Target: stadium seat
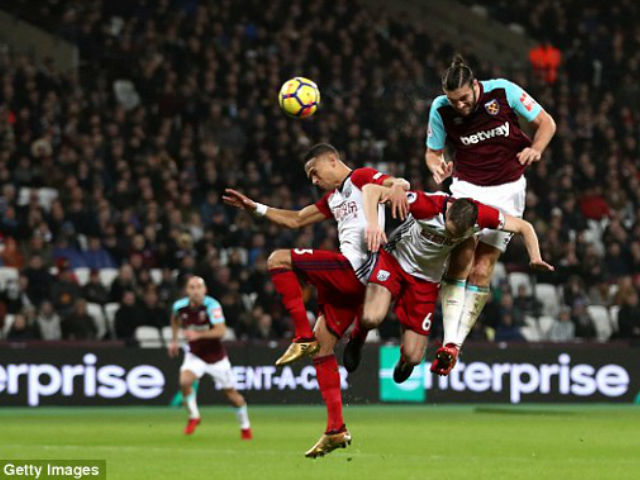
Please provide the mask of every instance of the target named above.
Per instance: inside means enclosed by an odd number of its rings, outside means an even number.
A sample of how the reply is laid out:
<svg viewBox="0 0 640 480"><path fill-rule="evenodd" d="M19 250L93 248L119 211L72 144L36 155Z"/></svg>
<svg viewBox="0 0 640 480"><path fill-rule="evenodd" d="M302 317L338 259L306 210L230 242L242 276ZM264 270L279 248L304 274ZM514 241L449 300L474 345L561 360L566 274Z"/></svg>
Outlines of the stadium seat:
<svg viewBox="0 0 640 480"><path fill-rule="evenodd" d="M256 300L258 296L259 295L255 292L251 292L253 293L243 294L241 295L241 299L243 303L243 305L247 311L251 311Z"/></svg>
<svg viewBox="0 0 640 480"><path fill-rule="evenodd" d="M612 327L609 318L609 314L606 307L599 305L588 305L587 310L593 321L596 331L598 340L605 341L612 335Z"/></svg>
<svg viewBox="0 0 640 480"><path fill-rule="evenodd" d="M19 278L19 273L18 269L11 267L0 267L0 291L4 290L7 284L11 282L17 282Z"/></svg>
<svg viewBox="0 0 640 480"><path fill-rule="evenodd" d="M159 285L162 281L162 269L154 268L156 269L150 269L150 275L152 280L154 284Z"/></svg>
<svg viewBox="0 0 640 480"><path fill-rule="evenodd" d="M225 330L225 333L222 339L224 341L234 341L236 340L236 336L235 332L232 328L227 326Z"/></svg>
<svg viewBox="0 0 640 480"><path fill-rule="evenodd" d="M6 338L8 333L12 326L15 319L15 316L12 314L6 314L4 318L4 324L2 328L1 330L0 328L0 338Z"/></svg>
<svg viewBox="0 0 640 480"><path fill-rule="evenodd" d="M112 302L105 305L104 309L105 313L106 324L110 339L111 338L115 338L115 315L117 311L120 307L120 304L116 302Z"/></svg>
<svg viewBox="0 0 640 480"><path fill-rule="evenodd" d="M161 337L160 332L157 327L145 326L140 326L136 328L134 336L135 340L139 343L140 347L145 348L157 348L162 347L162 341Z"/></svg>
<svg viewBox="0 0 640 480"><path fill-rule="evenodd" d="M496 287L504 280L507 278L507 274L506 269L503 263L497 262L495 265L493 275L491 281L492 286Z"/></svg>
<svg viewBox="0 0 640 480"><path fill-rule="evenodd" d="M532 295L532 289L531 282L529 274L518 272L513 272L508 275L509 284L512 292L512 295L516 295L519 285L525 285L526 289L526 295Z"/></svg>
<svg viewBox="0 0 640 480"><path fill-rule="evenodd" d="M366 343L377 343L381 341L381 338L378 329L374 329L370 331L369 331L367 336L366 339Z"/></svg>
<svg viewBox="0 0 640 480"><path fill-rule="evenodd" d="M104 338L109 331L106 318L105 317L102 306L96 303L87 302L87 313L93 318L97 331L96 338L100 339Z"/></svg>
<svg viewBox="0 0 640 480"><path fill-rule="evenodd" d="M45 210L50 211L52 202L58 197L58 189L43 187L38 190L39 197L39 201Z"/></svg>
<svg viewBox="0 0 640 480"><path fill-rule="evenodd" d="M555 285L544 283L536 284L535 291L535 297L543 304L543 314L555 317L559 312L559 301Z"/></svg>
<svg viewBox="0 0 640 480"><path fill-rule="evenodd" d="M77 279L80 286L83 286L87 284L89 280L90 269L86 267L80 267L80 268L73 269Z"/></svg>
<svg viewBox="0 0 640 480"><path fill-rule="evenodd" d="M614 305L609 308L610 319L611 323L612 331L617 333L619 330L618 316L620 308L620 306L618 305Z"/></svg>
<svg viewBox="0 0 640 480"><path fill-rule="evenodd" d="M555 322L554 317L545 315L539 317L538 322L540 333L543 340L548 338L551 328Z"/></svg>
<svg viewBox="0 0 640 480"><path fill-rule="evenodd" d="M99 274L101 283L107 288L110 288L113 281L118 275L118 269L112 268L102 268Z"/></svg>
<svg viewBox="0 0 640 480"><path fill-rule="evenodd" d="M536 342L542 339L539 331L537 327L529 326L525 326L520 328L520 332L525 339L530 342Z"/></svg>
<svg viewBox="0 0 640 480"><path fill-rule="evenodd" d="M524 322L526 326L533 328L538 329L538 322L536 318L532 316L528 315L524 315Z"/></svg>

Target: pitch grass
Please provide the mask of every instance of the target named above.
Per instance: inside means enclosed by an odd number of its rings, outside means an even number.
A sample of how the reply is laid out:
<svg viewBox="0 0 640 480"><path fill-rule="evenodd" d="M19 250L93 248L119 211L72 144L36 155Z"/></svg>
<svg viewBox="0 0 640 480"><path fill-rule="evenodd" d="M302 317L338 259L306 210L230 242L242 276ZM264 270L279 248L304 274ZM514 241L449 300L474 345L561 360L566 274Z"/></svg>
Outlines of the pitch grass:
<svg viewBox="0 0 640 480"><path fill-rule="evenodd" d="M185 417L181 410L162 408L42 408L35 410L16 408L0 408L0 459L106 459L109 480L261 479L331 480L346 478L351 480L392 479L640 479L640 408L632 406L611 407L549 406L463 406L389 406L348 407L345 412L354 443L346 450L338 450L323 459L311 460L303 457L304 451L314 443L324 429L324 409L319 406L295 407L249 407L255 439L242 443L232 409L222 407L202 407L203 422L192 437L182 435Z"/></svg>

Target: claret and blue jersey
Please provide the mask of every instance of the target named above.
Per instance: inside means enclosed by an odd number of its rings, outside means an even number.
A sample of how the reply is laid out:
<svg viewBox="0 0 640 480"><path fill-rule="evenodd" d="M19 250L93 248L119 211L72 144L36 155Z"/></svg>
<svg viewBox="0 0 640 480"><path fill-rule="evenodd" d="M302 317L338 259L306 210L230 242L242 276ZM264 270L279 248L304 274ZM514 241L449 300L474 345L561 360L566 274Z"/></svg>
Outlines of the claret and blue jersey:
<svg viewBox="0 0 640 480"><path fill-rule="evenodd" d="M189 298L185 297L175 301L172 307L172 312L175 317L180 323L181 327L185 329L206 330L210 329L212 325L221 324L225 321L221 306L217 300L207 295L199 306L191 306ZM225 351L220 339L204 339L189 343L189 351L208 363L214 363L226 356Z"/></svg>
<svg viewBox="0 0 640 480"><path fill-rule="evenodd" d="M438 96L431 105L427 135L427 146L434 150L441 150L448 144L453 147L455 164L454 177L478 185L498 185L515 181L522 176L525 168L517 161L516 154L525 148L531 146L531 139L521 130L518 115L531 123L543 109L529 94L516 84L505 79L480 80L480 92L475 110L467 116L462 116L450 105L446 95Z"/></svg>

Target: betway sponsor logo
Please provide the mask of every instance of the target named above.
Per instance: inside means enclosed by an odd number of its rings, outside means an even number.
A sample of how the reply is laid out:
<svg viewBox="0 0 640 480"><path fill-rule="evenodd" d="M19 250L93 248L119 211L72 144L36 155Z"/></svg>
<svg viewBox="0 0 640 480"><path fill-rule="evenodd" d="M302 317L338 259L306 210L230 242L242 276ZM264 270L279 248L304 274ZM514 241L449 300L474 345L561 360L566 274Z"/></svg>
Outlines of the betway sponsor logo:
<svg viewBox="0 0 640 480"><path fill-rule="evenodd" d="M501 136L508 137L509 135L509 123L505 121L505 123L495 128L489 130L481 131L471 135L467 136L461 136L460 138L461 142L465 145L476 144L492 138Z"/></svg>
<svg viewBox="0 0 640 480"><path fill-rule="evenodd" d="M509 392L510 403L520 403L526 394L569 395L580 397L587 397L598 393L606 397L618 397L627 393L631 377L625 368L616 364L607 364L597 368L589 364L580 364L572 365L569 354L563 353L558 356L557 363L535 365L530 363L494 363L474 362L466 364L459 361L448 377L439 377L435 384L431 374L426 373L424 389L482 392Z"/></svg>
<svg viewBox="0 0 640 480"><path fill-rule="evenodd" d="M139 399L152 399L162 394L165 383L164 374L156 367L149 365L138 365L128 371L121 366L112 364L97 366L97 358L95 354L90 353L83 355L82 364L54 365L45 363L35 364L24 363L0 365L0 393L6 392L7 395L18 395L21 388L26 388L28 406L39 406L41 397L60 395L70 397L80 393L87 397L98 397L110 399L119 398L128 394Z"/></svg>

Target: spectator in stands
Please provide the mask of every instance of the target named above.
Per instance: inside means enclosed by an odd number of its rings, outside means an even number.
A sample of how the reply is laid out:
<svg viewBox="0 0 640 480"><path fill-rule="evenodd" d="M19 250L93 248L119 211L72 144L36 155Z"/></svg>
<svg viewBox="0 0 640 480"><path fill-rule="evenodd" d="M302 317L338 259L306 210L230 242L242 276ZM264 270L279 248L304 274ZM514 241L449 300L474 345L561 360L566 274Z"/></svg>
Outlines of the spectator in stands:
<svg viewBox="0 0 640 480"><path fill-rule="evenodd" d="M66 340L96 340L97 330L94 319L88 314L86 301L82 298L76 298L73 304L73 310L63 317L61 324L63 338Z"/></svg>
<svg viewBox="0 0 640 480"><path fill-rule="evenodd" d="M252 310L253 320L253 328L251 334L251 338L258 340L274 340L279 338L273 326L272 317L267 313L265 313L261 307L257 307Z"/></svg>
<svg viewBox="0 0 640 480"><path fill-rule="evenodd" d="M518 327L524 325L524 313L518 309L514 308L514 302L513 298L511 294L506 291L502 296L500 300L499 315L499 321L498 325L503 324L502 319L508 316L510 325L514 325Z"/></svg>
<svg viewBox="0 0 640 480"><path fill-rule="evenodd" d="M27 293L36 305L49 298L50 290L53 279L43 264L42 259L39 255L33 255L30 260L28 268L23 271L28 280Z"/></svg>
<svg viewBox="0 0 640 480"><path fill-rule="evenodd" d="M103 284L100 278L100 273L98 269L90 269L88 282L82 288L82 295L88 302L103 305L109 302L109 293Z"/></svg>
<svg viewBox="0 0 640 480"><path fill-rule="evenodd" d="M582 339L592 339L596 337L596 331L594 323L586 308L586 300L582 298L579 298L574 301L571 313L571 319L575 327L575 337Z"/></svg>
<svg viewBox="0 0 640 480"><path fill-rule="evenodd" d="M141 308L140 325L144 325L156 327L160 329L169 325L169 315L168 310L164 308L159 304L159 300L155 288L151 287L146 290Z"/></svg>
<svg viewBox="0 0 640 480"><path fill-rule="evenodd" d="M7 339L10 341L26 341L39 339L38 333L28 321L26 313L16 313L13 323L7 335Z"/></svg>
<svg viewBox="0 0 640 480"><path fill-rule="evenodd" d="M49 301L43 301L40 306L39 312L36 318L36 323L39 329L40 337L44 340L62 340L62 329L60 316L55 312L53 304Z"/></svg>
<svg viewBox="0 0 640 480"><path fill-rule="evenodd" d="M540 316L542 309L542 303L537 298L532 295L527 294L527 290L526 286L521 284L522 285L518 285L516 298L513 301L513 308L525 315L531 316L536 318Z"/></svg>
<svg viewBox="0 0 640 480"><path fill-rule="evenodd" d="M511 312L504 312L501 319L501 322L496 330L495 337L495 342L521 342L525 340L520 331L519 327L515 325Z"/></svg>
<svg viewBox="0 0 640 480"><path fill-rule="evenodd" d="M618 337L625 339L636 339L640 338L640 305L638 293L636 290L631 290L626 295L623 301L618 314L618 320L619 330Z"/></svg>
<svg viewBox="0 0 640 480"><path fill-rule="evenodd" d="M0 254L0 265L6 267L10 267L20 269L23 267L24 259L16 241L13 237L9 236L4 238L4 247Z"/></svg>
<svg viewBox="0 0 640 480"><path fill-rule="evenodd" d="M171 269L167 268L162 268L162 279L156 290L159 301L159 305L167 309L178 295L178 289Z"/></svg>
<svg viewBox="0 0 640 480"><path fill-rule="evenodd" d="M93 269L114 268L117 266L108 251L102 247L100 239L96 237L89 237L88 244L88 250L83 253L84 261L86 266Z"/></svg>
<svg viewBox="0 0 640 480"><path fill-rule="evenodd" d="M118 276L114 280L111 285L109 298L111 302L118 302L122 301L125 291L136 292L137 287L133 269L129 264L124 264L120 267Z"/></svg>
<svg viewBox="0 0 640 480"><path fill-rule="evenodd" d="M0 292L0 297L4 302L8 313L16 313L25 311L33 308L34 304L28 293L28 279L24 274L20 274L18 280L13 279L7 280L4 291Z"/></svg>
<svg viewBox="0 0 640 480"><path fill-rule="evenodd" d="M115 330L116 338L127 341L132 341L133 339L136 328L140 325L141 311L138 305L137 305L135 293L131 290L127 290L123 292L121 305L115 315Z"/></svg>
<svg viewBox="0 0 640 480"><path fill-rule="evenodd" d="M66 269L59 273L57 280L51 285L51 299L55 307L57 312L61 313L63 316L70 312L74 307L76 300L80 298L81 294L81 290L75 279L74 273L70 269Z"/></svg>
<svg viewBox="0 0 640 480"><path fill-rule="evenodd" d="M572 322L571 317L571 308L565 305L563 305L560 309L557 320L555 318L549 331L549 340L556 342L567 342L575 340L575 326Z"/></svg>

